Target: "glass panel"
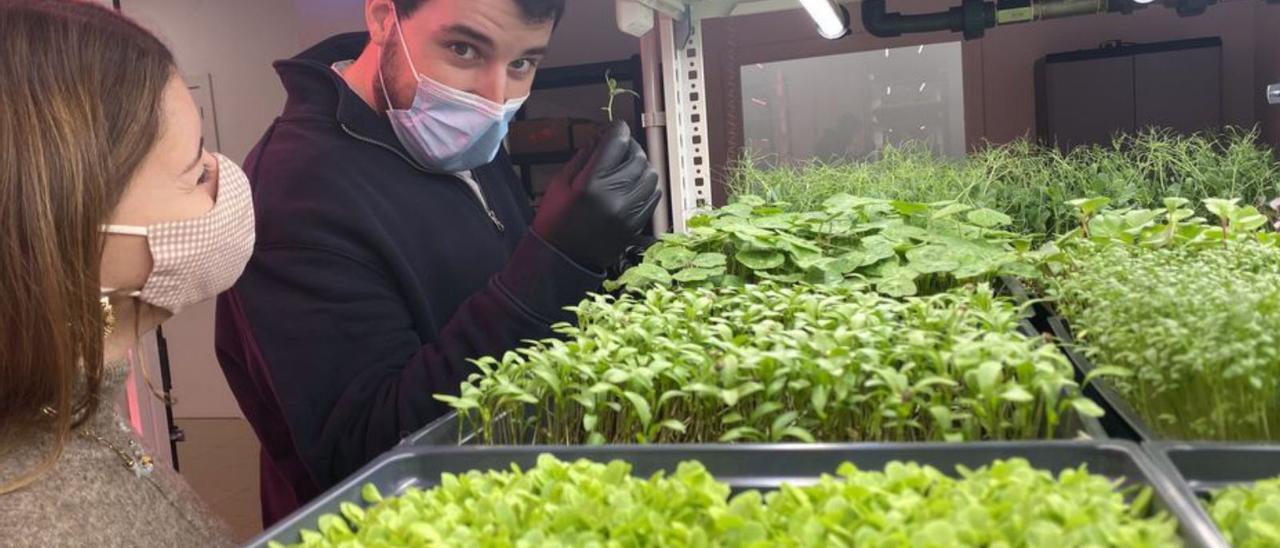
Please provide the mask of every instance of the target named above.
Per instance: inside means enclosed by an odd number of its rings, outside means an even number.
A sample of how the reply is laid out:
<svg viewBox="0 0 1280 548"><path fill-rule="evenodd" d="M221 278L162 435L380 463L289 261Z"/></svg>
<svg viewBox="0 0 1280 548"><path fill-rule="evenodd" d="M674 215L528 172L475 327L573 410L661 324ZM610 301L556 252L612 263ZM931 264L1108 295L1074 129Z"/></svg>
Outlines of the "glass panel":
<svg viewBox="0 0 1280 548"><path fill-rule="evenodd" d="M886 145L920 141L938 153L961 158L965 153L965 141L962 58L960 41L749 65L741 68L745 144L747 152L765 164L813 160L834 161L872 159Z"/></svg>

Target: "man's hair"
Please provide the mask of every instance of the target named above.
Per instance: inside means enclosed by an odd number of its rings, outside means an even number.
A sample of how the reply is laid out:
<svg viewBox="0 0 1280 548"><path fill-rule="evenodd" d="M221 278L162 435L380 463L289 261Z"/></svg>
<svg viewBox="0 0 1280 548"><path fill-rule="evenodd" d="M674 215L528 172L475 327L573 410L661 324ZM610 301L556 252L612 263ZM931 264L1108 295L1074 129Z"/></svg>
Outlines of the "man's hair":
<svg viewBox="0 0 1280 548"><path fill-rule="evenodd" d="M539 23L551 21L557 24L564 13L566 0L510 0L518 6L527 20L534 23ZM430 0L393 0L400 18L404 19L409 17Z"/></svg>

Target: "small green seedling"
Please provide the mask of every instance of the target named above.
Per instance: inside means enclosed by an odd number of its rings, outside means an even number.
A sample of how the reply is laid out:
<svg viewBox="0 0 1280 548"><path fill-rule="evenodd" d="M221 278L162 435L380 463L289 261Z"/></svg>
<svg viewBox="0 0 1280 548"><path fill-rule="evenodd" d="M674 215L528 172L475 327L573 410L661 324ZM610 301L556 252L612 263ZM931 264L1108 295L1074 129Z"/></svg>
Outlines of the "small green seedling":
<svg viewBox="0 0 1280 548"><path fill-rule="evenodd" d="M640 95L633 90L622 88L617 80L611 77L610 71L606 71L605 79L608 90L608 101L606 106L600 109L605 111L610 122L614 122L614 103L616 98L620 95L631 95L639 99Z"/></svg>

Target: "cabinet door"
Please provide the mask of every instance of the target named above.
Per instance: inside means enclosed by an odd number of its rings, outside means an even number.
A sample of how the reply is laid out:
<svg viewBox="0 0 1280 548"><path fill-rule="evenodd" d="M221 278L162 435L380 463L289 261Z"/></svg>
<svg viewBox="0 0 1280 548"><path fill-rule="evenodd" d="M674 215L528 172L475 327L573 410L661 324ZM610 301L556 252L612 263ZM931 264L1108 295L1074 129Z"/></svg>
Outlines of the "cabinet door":
<svg viewBox="0 0 1280 548"><path fill-rule="evenodd" d="M1136 127L1143 128L1154 126L1170 128L1180 133L1189 133L1222 125L1221 48L1211 47L1144 54L1135 57Z"/></svg>
<svg viewBox="0 0 1280 548"><path fill-rule="evenodd" d="M1045 101L1047 130L1044 137L1064 150L1080 145L1109 142L1113 133L1133 131L1135 115L1134 88L1134 59L1130 56L1052 63L1045 64L1044 70Z"/></svg>

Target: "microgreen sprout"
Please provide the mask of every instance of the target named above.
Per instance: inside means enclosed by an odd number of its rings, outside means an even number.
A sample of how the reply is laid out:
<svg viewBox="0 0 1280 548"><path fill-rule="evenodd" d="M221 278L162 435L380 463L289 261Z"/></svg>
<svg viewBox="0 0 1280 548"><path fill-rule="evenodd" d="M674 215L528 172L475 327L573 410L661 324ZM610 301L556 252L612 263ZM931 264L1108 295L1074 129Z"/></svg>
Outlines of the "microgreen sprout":
<svg viewBox="0 0 1280 548"><path fill-rule="evenodd" d="M1054 438L1069 411L1097 417L1102 411L1079 395L1070 365L1054 347L1020 332L1021 310L983 286L901 301L843 286L780 285L770 282L756 286L675 290L660 286L618 298L595 296L577 306L578 325L557 328L563 338L545 340L498 358L484 358L457 396L436 395L457 410L466 430L476 429L483 444L572 444L705 442L994 440Z"/></svg>
<svg viewBox="0 0 1280 548"><path fill-rule="evenodd" d="M639 99L639 94L632 90L621 87L618 81L610 76L610 71L606 71L605 79L608 90L608 100L606 106L600 109L605 111L610 122L614 121L614 105L616 98L620 95L631 95Z"/></svg>
<svg viewBox="0 0 1280 548"><path fill-rule="evenodd" d="M731 195L754 195L786 204L790 211L820 210L823 200L840 193L894 200L926 203L950 201L1002 211L1013 219L1012 230L1023 234L1053 236L1079 227L1072 198L1105 196L1121 207L1160 208L1163 196L1182 196L1191 199L1198 215L1210 214L1202 206L1202 199L1223 196L1241 197L1241 204L1260 207L1280 193L1280 169L1271 150L1259 144L1258 132L1230 128L1215 134L1180 135L1169 131L1150 130L1118 138L1106 145L1076 147L1068 154L1024 140L981 148L960 161L937 156L928 146L916 144L885 148L872 162L830 158L797 164L778 164L767 158L747 156L728 172Z"/></svg>
<svg viewBox="0 0 1280 548"><path fill-rule="evenodd" d="M1227 540L1237 548L1262 548L1280 546L1280 477L1251 484L1228 487L1214 493L1208 506L1210 514Z"/></svg>
<svg viewBox="0 0 1280 548"><path fill-rule="evenodd" d="M1049 246L1043 257L1050 272L1046 290L1075 331L1077 342L1095 365L1118 374L1109 380L1160 434L1173 439L1280 440L1280 236L1263 230L1267 220L1253 207L1236 205L1236 200L1205 199L1207 209L1217 218L1215 224L1194 215L1183 199L1168 199L1164 210L1122 209L1099 211L1089 217L1089 231L1073 231Z"/></svg>

